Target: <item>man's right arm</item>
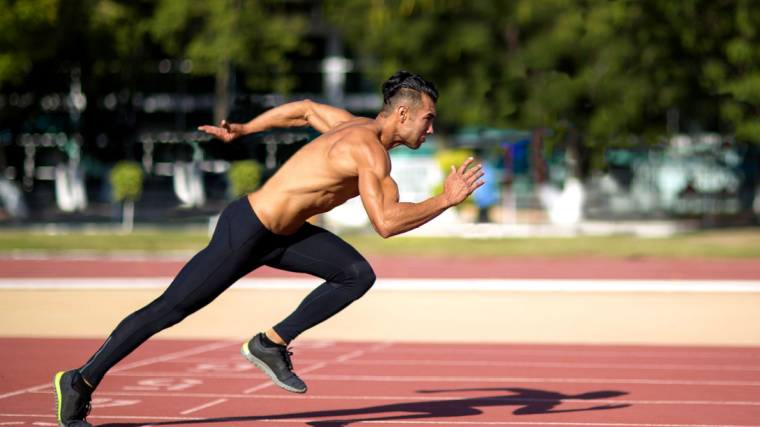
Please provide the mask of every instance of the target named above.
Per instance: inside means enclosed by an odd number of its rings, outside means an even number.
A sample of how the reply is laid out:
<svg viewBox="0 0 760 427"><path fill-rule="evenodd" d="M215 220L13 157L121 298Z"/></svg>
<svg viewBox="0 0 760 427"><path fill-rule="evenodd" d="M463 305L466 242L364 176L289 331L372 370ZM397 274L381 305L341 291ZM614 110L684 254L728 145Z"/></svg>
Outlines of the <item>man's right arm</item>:
<svg viewBox="0 0 760 427"><path fill-rule="evenodd" d="M281 105L265 112L245 124L232 124L223 119L221 127L209 126L202 126L198 128L226 142L251 133L260 132L279 128L296 127L311 127L323 134L337 124L354 118L353 115L344 110L326 105L315 103L309 100L304 100Z"/></svg>
<svg viewBox="0 0 760 427"><path fill-rule="evenodd" d="M468 169L473 162L472 158L467 159L458 169L451 165L451 172L444 182L443 193L418 203L400 202L398 186L390 175L390 161L386 153L374 152L378 147L365 147L365 150L357 149L356 162L360 197L373 227L381 237L386 238L417 228L438 216L447 209L464 201L472 192L484 183L478 180L483 176L481 164Z"/></svg>

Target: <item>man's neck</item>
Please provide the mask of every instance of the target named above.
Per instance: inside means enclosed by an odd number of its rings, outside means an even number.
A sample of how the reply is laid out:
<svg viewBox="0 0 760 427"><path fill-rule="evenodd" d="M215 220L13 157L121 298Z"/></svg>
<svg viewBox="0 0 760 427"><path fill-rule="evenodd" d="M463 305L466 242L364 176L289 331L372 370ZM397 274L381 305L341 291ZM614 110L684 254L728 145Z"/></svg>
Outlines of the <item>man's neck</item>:
<svg viewBox="0 0 760 427"><path fill-rule="evenodd" d="M384 117L379 114L375 120L379 131L378 133L380 142L386 150L389 150L403 144L403 140L401 139L396 131L396 127L393 122L393 117Z"/></svg>

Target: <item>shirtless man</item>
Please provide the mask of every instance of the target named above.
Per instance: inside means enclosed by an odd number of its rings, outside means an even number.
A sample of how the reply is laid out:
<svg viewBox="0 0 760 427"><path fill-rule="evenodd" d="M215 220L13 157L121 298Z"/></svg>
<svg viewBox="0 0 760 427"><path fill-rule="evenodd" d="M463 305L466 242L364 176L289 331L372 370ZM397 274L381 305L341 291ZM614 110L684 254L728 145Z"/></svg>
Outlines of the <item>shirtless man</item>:
<svg viewBox="0 0 760 427"><path fill-rule="evenodd" d="M209 303L243 276L263 265L290 271L308 273L326 280L307 296L291 315L264 333L257 334L240 348L243 356L266 374L280 387L291 392L304 393L308 388L293 371L288 344L301 333L331 317L367 292L376 280L370 264L354 249L336 235L305 221L313 215L326 212L354 197L360 196L371 223L378 234L385 238L417 228L464 200L483 183L481 165L467 169L474 160L469 159L457 168L452 165L442 193L420 203L399 203L398 186L390 176L391 165L388 150L401 144L416 150L432 132L438 94L434 84L401 70L383 84L384 105L376 119L355 117L346 111L306 100L283 105L268 111L245 124L230 124L223 121L221 127L203 126L198 128L226 142L247 134L278 128L310 126L323 134L298 151L259 190L227 206L222 213L209 245L189 261L162 295L145 307L125 318L88 362L80 368L58 373L54 382L59 426L65 427L86 427L92 393L109 369L153 335L177 323Z"/></svg>

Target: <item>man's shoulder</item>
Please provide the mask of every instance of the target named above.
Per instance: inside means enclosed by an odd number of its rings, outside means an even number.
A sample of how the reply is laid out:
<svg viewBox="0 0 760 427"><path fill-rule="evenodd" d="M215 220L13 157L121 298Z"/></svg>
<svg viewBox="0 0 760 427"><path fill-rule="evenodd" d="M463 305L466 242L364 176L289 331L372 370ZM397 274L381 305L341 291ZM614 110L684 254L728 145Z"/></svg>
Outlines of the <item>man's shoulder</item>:
<svg viewBox="0 0 760 427"><path fill-rule="evenodd" d="M341 123L325 135L331 135L335 137L337 143L344 144L358 148L362 147L373 148L382 147L374 120L365 118L357 118L357 119Z"/></svg>
<svg viewBox="0 0 760 427"><path fill-rule="evenodd" d="M336 156L353 159L357 167L369 166L380 163L385 165L389 160L388 152L383 146L372 119L361 119L349 124L333 133L334 139L330 151Z"/></svg>

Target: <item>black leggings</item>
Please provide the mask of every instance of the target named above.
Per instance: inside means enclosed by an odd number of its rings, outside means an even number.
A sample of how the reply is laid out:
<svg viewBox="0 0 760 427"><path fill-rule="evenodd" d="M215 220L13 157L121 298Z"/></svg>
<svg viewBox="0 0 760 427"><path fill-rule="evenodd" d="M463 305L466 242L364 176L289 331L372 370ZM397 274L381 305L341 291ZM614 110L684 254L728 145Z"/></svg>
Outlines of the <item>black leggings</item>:
<svg viewBox="0 0 760 427"><path fill-rule="evenodd" d="M85 379L93 386L97 386L107 371L153 335L177 323L208 304L239 279L262 265L295 272L307 273L326 280L307 296L292 314L273 328L287 344L304 331L326 320L366 293L375 282L375 275L370 265L355 249L335 235L319 227L306 223L294 234L285 236L273 234L262 225L245 197L230 204L222 213L209 245L192 258L183 268L163 294L143 308L128 316L120 323L101 347L80 370Z"/></svg>

